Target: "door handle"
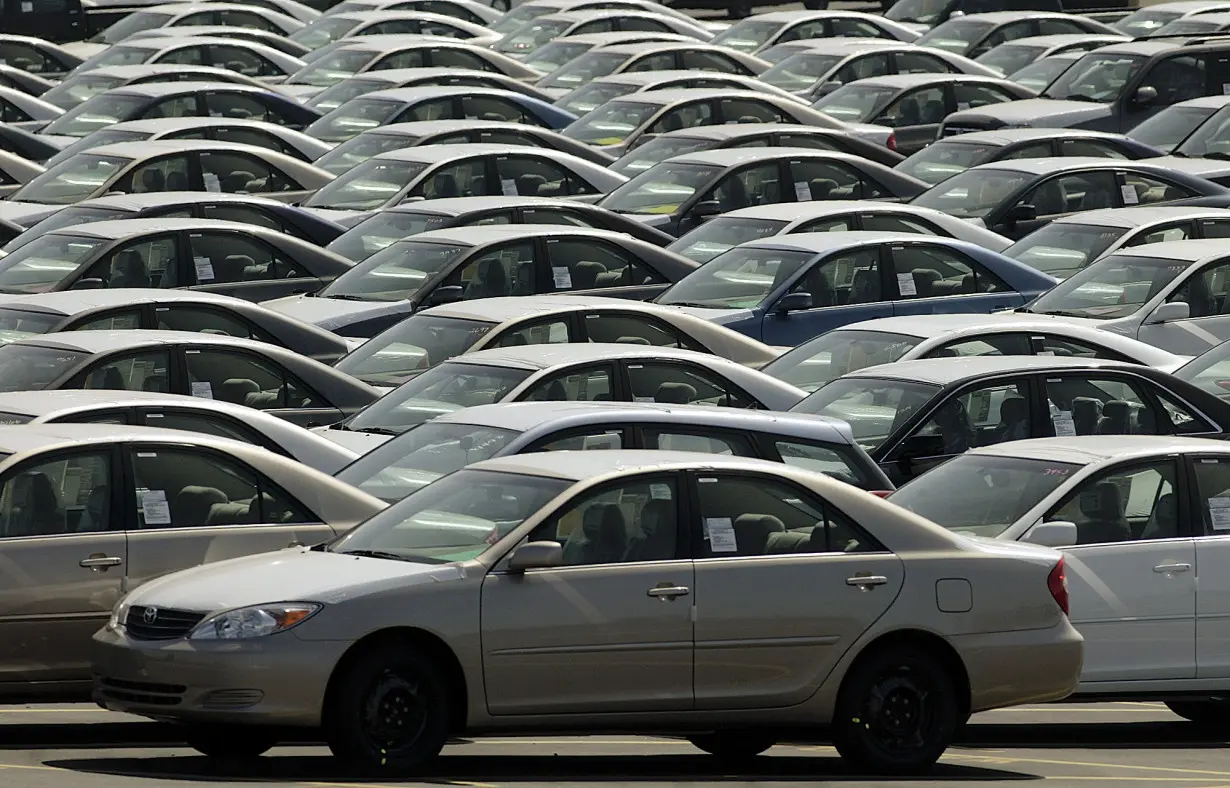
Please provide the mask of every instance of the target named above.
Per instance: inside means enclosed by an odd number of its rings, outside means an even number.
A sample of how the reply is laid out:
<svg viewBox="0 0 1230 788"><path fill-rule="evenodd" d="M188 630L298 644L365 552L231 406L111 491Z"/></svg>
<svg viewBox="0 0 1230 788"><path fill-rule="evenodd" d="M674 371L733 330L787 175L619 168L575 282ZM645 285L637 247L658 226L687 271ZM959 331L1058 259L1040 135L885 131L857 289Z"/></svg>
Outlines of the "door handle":
<svg viewBox="0 0 1230 788"><path fill-rule="evenodd" d="M1189 571L1192 566L1188 563L1172 563L1170 564L1160 564L1153 567L1153 573L1171 574Z"/></svg>
<svg viewBox="0 0 1230 788"><path fill-rule="evenodd" d="M888 578L884 576L864 575L855 575L857 576L847 578L845 582L848 586L860 587L860 589L865 591L870 590L876 586L884 585L888 583Z"/></svg>
<svg viewBox="0 0 1230 788"><path fill-rule="evenodd" d="M658 598L662 601L670 601L678 597L686 596L690 593L690 589L686 587L661 585L647 590L647 595L650 597Z"/></svg>
<svg viewBox="0 0 1230 788"><path fill-rule="evenodd" d="M121 565L124 560L120 557L100 555L95 555L79 561L79 566L90 569L94 571L106 571L107 568Z"/></svg>

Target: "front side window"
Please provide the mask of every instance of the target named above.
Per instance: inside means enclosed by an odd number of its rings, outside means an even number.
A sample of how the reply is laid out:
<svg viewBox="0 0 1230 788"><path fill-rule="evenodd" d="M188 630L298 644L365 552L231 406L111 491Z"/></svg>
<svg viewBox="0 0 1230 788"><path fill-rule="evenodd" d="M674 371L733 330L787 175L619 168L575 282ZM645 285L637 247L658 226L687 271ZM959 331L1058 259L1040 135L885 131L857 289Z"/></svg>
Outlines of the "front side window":
<svg viewBox="0 0 1230 788"><path fill-rule="evenodd" d="M293 278L304 275L294 265L281 258L273 247L237 233L189 233L188 237L196 283L202 285Z"/></svg>
<svg viewBox="0 0 1230 788"><path fill-rule="evenodd" d="M484 348L499 348L543 344L565 344L575 341L569 321L565 319L549 319L516 325L500 333L487 344Z"/></svg>
<svg viewBox="0 0 1230 788"><path fill-rule="evenodd" d="M193 189L190 163L187 156L172 156L158 159L134 168L127 177L133 194L169 191L184 191Z"/></svg>
<svg viewBox="0 0 1230 788"><path fill-rule="evenodd" d="M462 296L466 300L514 295L534 294L536 281L535 245L531 243L516 243L493 249L468 262L454 278L463 287Z"/></svg>
<svg viewBox="0 0 1230 788"><path fill-rule="evenodd" d="M228 193L253 194L273 193L298 190L302 188L284 173L263 160L251 155L209 152L200 154L203 183L206 191Z"/></svg>
<svg viewBox="0 0 1230 788"><path fill-rule="evenodd" d="M481 157L466 160L436 169L429 177L425 177L406 195L411 197L420 196L427 200L460 197L485 196L490 193L486 176L487 162L486 158ZM427 165L415 165L421 169Z"/></svg>
<svg viewBox="0 0 1230 788"><path fill-rule="evenodd" d="M904 246L892 246L891 250L899 298L907 299L983 293L1006 292L1010 289L1000 279L972 260L947 248L919 244Z"/></svg>
<svg viewBox="0 0 1230 788"><path fill-rule="evenodd" d="M0 538L31 536L52 536L79 533L97 533L112 530L111 516L112 456L110 450L73 453L45 460L39 459L23 465L11 472L0 487Z"/></svg>
<svg viewBox="0 0 1230 788"><path fill-rule="evenodd" d="M53 233L39 236L10 254L0 258L0 292L11 294L26 294L46 292L54 289L74 273L106 243L102 239Z"/></svg>
<svg viewBox="0 0 1230 788"><path fill-rule="evenodd" d="M1230 262L1208 265L1187 277L1181 286L1167 298L1168 302L1183 301L1189 305L1189 317L1196 318L1216 316L1222 314L1223 307L1227 302L1227 290L1230 286Z"/></svg>
<svg viewBox="0 0 1230 788"><path fill-rule="evenodd" d="M571 369L563 373L548 376L531 387L520 399L524 401L561 401L578 402L611 401L614 395L613 370L609 365L599 365L592 367Z"/></svg>
<svg viewBox="0 0 1230 788"><path fill-rule="evenodd" d="M191 395L207 399L215 399L261 410L289 408L328 407L320 399L266 361L242 352L203 350L186 350L185 357Z"/></svg>
<svg viewBox="0 0 1230 788"><path fill-rule="evenodd" d="M501 191L505 196L561 197L577 194L591 194L597 192L593 187L563 167L548 159L529 156L496 156L496 168L501 186Z"/></svg>
<svg viewBox="0 0 1230 788"><path fill-rule="evenodd" d="M141 328L142 318L142 310L138 308L129 309L111 310L103 314L94 316L84 321L72 325L69 330L132 330Z"/></svg>
<svg viewBox="0 0 1230 788"><path fill-rule="evenodd" d="M885 196L877 186L861 177L857 171L852 168L827 162L814 160L790 161L789 167L793 186L790 190L797 201L822 200L846 200L873 199ZM762 202L778 201L766 199Z"/></svg>
<svg viewBox="0 0 1230 788"><path fill-rule="evenodd" d="M1117 207L1119 203L1115 192L1119 191L1112 171L1103 171L1067 175L1048 179L1022 198L1019 203L1033 205L1038 216L1053 216L1075 212Z"/></svg>
<svg viewBox="0 0 1230 788"><path fill-rule="evenodd" d="M791 287L790 292L805 292L812 296L812 307L819 307L852 304L875 303L891 297L885 294L882 287L879 249L871 248L838 253L815 265Z"/></svg>
<svg viewBox="0 0 1230 788"><path fill-rule="evenodd" d="M454 102L452 98L444 98L444 99L420 101L405 109L392 118L390 122L397 123L450 119L454 118Z"/></svg>
<svg viewBox="0 0 1230 788"><path fill-rule="evenodd" d="M177 239L173 236L156 236L125 245L95 264L85 275L84 279L99 279L109 288L137 288L164 287L168 288L184 286L187 282L181 280Z"/></svg>
<svg viewBox="0 0 1230 788"><path fill-rule="evenodd" d="M749 436L737 433L699 428L646 426L641 429L644 448L671 451L688 451L729 456L756 457L757 452Z"/></svg>
<svg viewBox="0 0 1230 788"><path fill-rule="evenodd" d="M1030 438L1037 432L1029 403L1029 386L1022 380L968 388L944 402L928 421L904 441L903 451L916 460L946 457L962 453L971 448Z"/></svg>
<svg viewBox="0 0 1230 788"><path fill-rule="evenodd" d="M94 366L83 376L79 376L71 387L75 388L156 392L165 393L170 392L170 354L163 351L153 351L110 359Z"/></svg>
<svg viewBox="0 0 1230 788"><path fill-rule="evenodd" d="M547 249L550 260L554 291L583 290L631 285L641 285L661 280L638 261L634 260L620 248L608 243L594 240L578 241L560 239L547 241Z"/></svg>
<svg viewBox="0 0 1230 788"><path fill-rule="evenodd" d="M627 364L626 369L634 401L689 405L725 406L739 408L752 408L758 405L730 382L715 373L692 365L647 362Z"/></svg>
<svg viewBox="0 0 1230 788"><path fill-rule="evenodd" d="M794 407L793 411L828 416L843 420L850 424L855 441L867 451L874 451L884 443L897 428L904 425L940 391L940 386L908 381L859 377L838 378L819 389Z"/></svg>
<svg viewBox="0 0 1230 788"><path fill-rule="evenodd" d="M931 87L908 92L888 105L874 116L873 123L897 128L942 123L948 112L943 87Z"/></svg>
<svg viewBox="0 0 1230 788"><path fill-rule="evenodd" d="M263 102L248 94L215 92L206 95L206 104L210 117L232 118L265 121L277 121L276 117L271 117L268 106Z"/></svg>
<svg viewBox="0 0 1230 788"><path fill-rule="evenodd" d="M1063 503L1043 517L1043 522L1056 521L1074 522L1077 527L1077 545L1086 545L1170 538L1180 535L1175 487L1177 469L1173 460L1162 460L1140 465L1121 466L1083 481Z"/></svg>

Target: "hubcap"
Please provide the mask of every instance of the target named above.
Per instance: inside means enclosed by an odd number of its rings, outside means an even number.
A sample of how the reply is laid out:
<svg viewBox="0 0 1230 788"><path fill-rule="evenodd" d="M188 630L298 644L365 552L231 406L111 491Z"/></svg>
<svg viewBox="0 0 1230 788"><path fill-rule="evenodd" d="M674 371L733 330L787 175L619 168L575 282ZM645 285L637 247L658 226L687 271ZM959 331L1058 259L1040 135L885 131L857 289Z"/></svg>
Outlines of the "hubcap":
<svg viewBox="0 0 1230 788"><path fill-rule="evenodd" d="M925 745L925 735L930 722L931 710L927 690L911 675L896 672L883 676L872 686L865 709L867 730L876 742L887 749L898 752L918 749Z"/></svg>
<svg viewBox="0 0 1230 788"><path fill-rule="evenodd" d="M376 681L367 695L363 717L364 731L371 743L385 754L395 754L410 748L416 743L426 726L427 714L426 703L416 684L392 672L387 672Z"/></svg>

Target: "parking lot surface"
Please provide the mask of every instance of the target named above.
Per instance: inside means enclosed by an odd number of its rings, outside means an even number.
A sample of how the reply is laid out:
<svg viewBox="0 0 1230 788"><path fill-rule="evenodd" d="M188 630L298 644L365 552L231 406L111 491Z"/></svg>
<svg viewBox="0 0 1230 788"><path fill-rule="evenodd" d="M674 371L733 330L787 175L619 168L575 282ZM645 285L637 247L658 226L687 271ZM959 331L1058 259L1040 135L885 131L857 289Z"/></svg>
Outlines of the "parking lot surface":
<svg viewBox="0 0 1230 788"><path fill-rule="evenodd" d="M415 780L358 780L336 770L325 748L309 744L281 747L244 768L215 766L174 741L167 727L81 705L0 707L0 786L7 788L201 788L239 783L326 788L397 786L465 786L469 788L600 785L614 783L649 787L724 784L771 786L850 782L863 786L918 785L968 788L1017 781L1045 782L1048 788L1087 786L1181 786L1185 788L1220 788L1230 785L1230 754L1225 736L1201 735L1158 704L1116 703L1110 704L1033 706L978 715L930 777L901 780L869 778L848 773L830 746L779 745L741 770L727 769L682 741L650 737L494 738L458 742L446 748L430 774Z"/></svg>

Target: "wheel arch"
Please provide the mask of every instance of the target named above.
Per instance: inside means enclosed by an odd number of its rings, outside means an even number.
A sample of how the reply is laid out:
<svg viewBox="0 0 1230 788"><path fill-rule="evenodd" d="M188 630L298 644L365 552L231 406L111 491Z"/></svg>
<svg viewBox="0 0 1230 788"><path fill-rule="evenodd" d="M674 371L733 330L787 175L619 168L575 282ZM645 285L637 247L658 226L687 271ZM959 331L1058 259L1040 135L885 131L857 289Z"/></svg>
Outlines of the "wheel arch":
<svg viewBox="0 0 1230 788"><path fill-rule="evenodd" d="M871 655L878 652L907 646L917 648L936 657L947 672L957 691L957 700L960 719L965 720L970 716L972 705L971 685L968 672L960 655L944 638L934 633L917 629L902 629L881 634L862 648L851 662L843 677L839 691L844 690L849 676L853 674L858 666Z"/></svg>

